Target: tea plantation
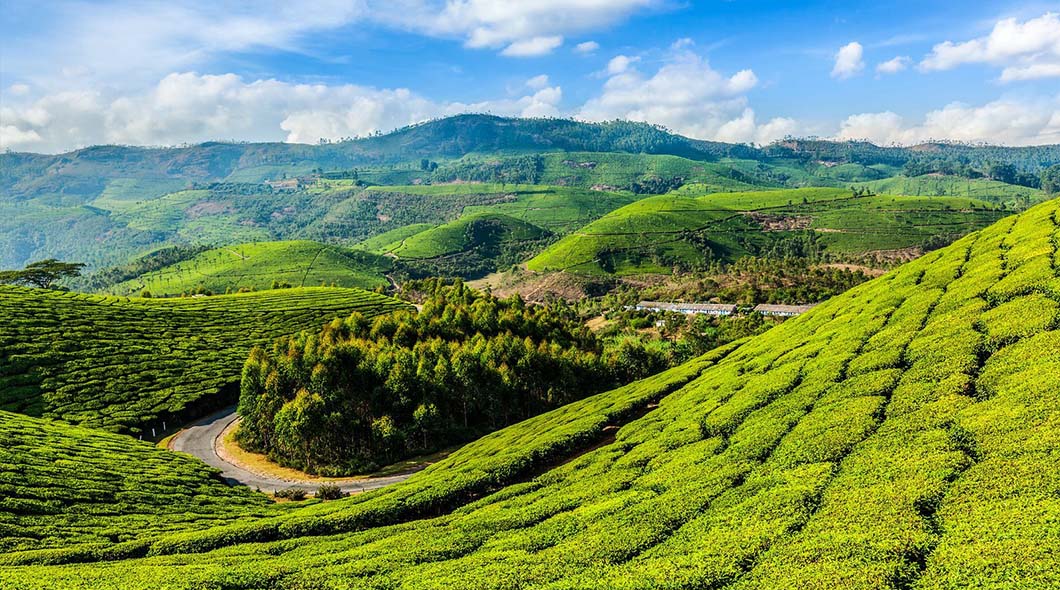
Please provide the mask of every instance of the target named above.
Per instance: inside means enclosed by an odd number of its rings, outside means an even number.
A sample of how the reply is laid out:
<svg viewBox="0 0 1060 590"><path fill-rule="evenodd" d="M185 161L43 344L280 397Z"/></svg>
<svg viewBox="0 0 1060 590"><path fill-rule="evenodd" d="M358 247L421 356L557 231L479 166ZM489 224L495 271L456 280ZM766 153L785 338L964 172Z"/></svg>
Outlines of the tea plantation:
<svg viewBox="0 0 1060 590"><path fill-rule="evenodd" d="M758 337L738 342L655 377L560 408L486 436L399 485L359 496L205 530L145 537L101 551L90 545L0 555L0 586L24 588L637 588L826 589L1060 588L1060 323L1060 229L1055 201L990 226L836 297Z"/></svg>
<svg viewBox="0 0 1060 590"><path fill-rule="evenodd" d="M370 289L387 284L384 274L391 266L389 259L362 252L306 240L293 240L240 244L207 250L188 259L107 288L107 292L122 295L138 295L145 289L153 295L178 295L191 292L201 287L216 293L233 292L242 288L269 289L275 281L297 287L329 285Z"/></svg>
<svg viewBox="0 0 1060 590"><path fill-rule="evenodd" d="M710 194L693 198L680 193L647 198L616 210L556 242L527 263L531 270L563 270L593 274L614 273L667 272L675 265L693 268L711 259L729 262L746 255L775 256L861 255L869 252L921 246L933 239L953 239L993 222L1005 215L992 204L975 199L950 197L854 196L850 189L809 188L772 191Z"/></svg>
<svg viewBox="0 0 1060 590"><path fill-rule="evenodd" d="M244 487L227 485L214 475L215 471L195 459L167 451L129 437L0 411L0 436L5 441L0 450L0 552L83 544L109 545L163 532L183 531L236 522L241 518L263 516L276 512L276 506L269 503L265 496Z"/></svg>
<svg viewBox="0 0 1060 590"><path fill-rule="evenodd" d="M373 316L405 305L397 300L358 289L319 288L283 289L223 296L163 299L125 298L0 286L0 409L118 431L148 433L178 426L192 403L214 408L219 403L234 403L235 397L217 399L221 390L238 383L241 366L251 348L305 328L318 329L327 321L357 311Z"/></svg>

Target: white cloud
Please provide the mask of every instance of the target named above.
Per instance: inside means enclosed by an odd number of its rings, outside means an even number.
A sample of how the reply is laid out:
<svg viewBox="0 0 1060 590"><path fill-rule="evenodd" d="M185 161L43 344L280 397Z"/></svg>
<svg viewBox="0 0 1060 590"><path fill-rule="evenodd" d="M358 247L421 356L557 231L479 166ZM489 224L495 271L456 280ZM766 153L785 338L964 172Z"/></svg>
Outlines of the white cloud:
<svg viewBox="0 0 1060 590"><path fill-rule="evenodd" d="M528 39L513 42L501 51L501 55L512 57L531 57L545 55L551 52L563 44L563 38L560 36L549 36L547 37L535 37Z"/></svg>
<svg viewBox="0 0 1060 590"><path fill-rule="evenodd" d="M369 134L441 116L466 112L487 112L515 116L553 116L560 113L561 87L543 85L527 96L471 104L435 102L405 89L378 89L353 85L324 85L292 84L270 79L247 82L235 74L206 75L185 73L168 75L147 93L107 97L98 91L60 92L20 105L0 108L0 148L55 152L98 143L164 145L220 139L314 143L321 138L337 138Z"/></svg>
<svg viewBox="0 0 1060 590"><path fill-rule="evenodd" d="M1050 99L1031 100L1015 99L1001 99L979 106L971 106L960 103L952 103L940 109L927 113L922 122L912 124L893 112L868 113L853 115L843 121L837 137L841 139L866 139L881 144L914 144L934 139L942 139L1010 145L1037 145L1060 142L1060 96Z"/></svg>
<svg viewBox="0 0 1060 590"><path fill-rule="evenodd" d="M549 83L549 78L546 74L542 74L528 79L525 83L526 86L532 89L538 90L546 87Z"/></svg>
<svg viewBox="0 0 1060 590"><path fill-rule="evenodd" d="M857 42L851 42L839 49L835 56L834 66L831 73L832 78L847 79L860 73L864 68L865 64L863 60L863 48L861 44Z"/></svg>
<svg viewBox="0 0 1060 590"><path fill-rule="evenodd" d="M1003 68L1000 79L1004 81L1025 80L1060 76L1060 15L1050 12L1036 18L1021 22L1012 17L997 22L989 35L959 43L948 41L935 45L932 51L920 62L920 68L925 71L948 70L964 64L985 63Z"/></svg>
<svg viewBox="0 0 1060 590"><path fill-rule="evenodd" d="M560 45L554 41L569 35L600 29L625 20L635 12L662 4L662 0L544 0L524 1L498 0L406 0L399 2L373 2L372 18L384 23L436 36L462 37L469 48L504 48L503 54L520 57L545 54Z"/></svg>
<svg viewBox="0 0 1060 590"><path fill-rule="evenodd" d="M576 52L585 54L592 53L598 50L600 47L599 43L592 41L585 41L587 42L578 43L574 49Z"/></svg>
<svg viewBox="0 0 1060 590"><path fill-rule="evenodd" d="M29 94L31 90L30 86L21 83L11 84L8 89L8 93L12 96L20 97L21 96L25 96Z"/></svg>
<svg viewBox="0 0 1060 590"><path fill-rule="evenodd" d="M879 63L876 67L877 74L894 74L906 70L911 62L910 58L906 56L897 56L885 62Z"/></svg>
<svg viewBox="0 0 1060 590"><path fill-rule="evenodd" d="M755 113L749 108L745 108L739 117L731 120L720 126L712 139L725 142L766 144L786 136L797 134L801 128L794 119L786 118L775 118L762 125L757 125Z"/></svg>
<svg viewBox="0 0 1060 590"><path fill-rule="evenodd" d="M631 65L639 60L639 57L631 57L624 55L617 55L609 61L605 72L609 75L614 75L622 73L628 70Z"/></svg>
<svg viewBox="0 0 1060 590"><path fill-rule="evenodd" d="M757 85L757 78L752 70L742 70L728 77L717 72L701 56L684 49L688 44L681 44L654 74L646 75L634 67L632 59L622 55L612 59L608 68L609 76L600 95L586 102L577 113L578 117L587 120L625 119L661 124L679 133L698 138L745 142L764 142L794 132L794 121L779 118L759 126L755 121L754 112L748 106L745 93Z"/></svg>

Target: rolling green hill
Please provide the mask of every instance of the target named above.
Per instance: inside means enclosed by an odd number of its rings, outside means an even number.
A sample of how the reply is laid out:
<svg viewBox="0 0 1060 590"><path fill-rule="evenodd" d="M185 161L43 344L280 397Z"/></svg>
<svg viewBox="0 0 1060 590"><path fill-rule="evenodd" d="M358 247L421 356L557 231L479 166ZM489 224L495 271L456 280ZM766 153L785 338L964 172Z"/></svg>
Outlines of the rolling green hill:
<svg viewBox="0 0 1060 590"><path fill-rule="evenodd" d="M1046 195L1040 190L987 179L971 179L955 176L924 175L915 177L897 176L869 182L859 182L855 186L866 186L874 193L881 194L923 196L954 196L972 198L1015 208L1028 206L1046 199Z"/></svg>
<svg viewBox="0 0 1060 590"><path fill-rule="evenodd" d="M861 285L755 338L741 341L658 376L578 402L488 435L396 486L361 496L204 531L162 535L113 549L102 562L97 550L78 547L3 555L0 581L13 587L146 588L732 588L1050 588L1060 586L1060 558L1054 550L1060 518L1060 401L1055 394L1060 387L1060 264L1057 202L1049 202L1000 222Z"/></svg>
<svg viewBox="0 0 1060 590"><path fill-rule="evenodd" d="M0 286L0 409L113 430L136 432L162 431L164 421L173 429L190 413L236 400L230 388L237 383L245 357L253 346L267 344L277 337L306 329L318 329L326 322L354 311L372 315L407 305L397 300L358 289L316 288L274 290L223 296L168 299L126 298Z"/></svg>
<svg viewBox="0 0 1060 590"><path fill-rule="evenodd" d="M226 485L212 469L199 461L125 436L0 411L0 501L0 548L2 552L86 544L110 545L165 532L177 532L233 523L247 517L261 517L276 513L265 496L244 487Z"/></svg>
<svg viewBox="0 0 1060 590"><path fill-rule="evenodd" d="M400 258L420 259L433 258L479 249L493 252L513 243L538 240L547 236L548 232L534 225L506 215L490 213L479 213L460 218L452 222L422 231L392 243L383 250Z"/></svg>
<svg viewBox="0 0 1060 590"><path fill-rule="evenodd" d="M107 288L108 292L120 295L138 294L145 289L155 296L187 293L201 285L215 293L223 293L227 290L235 291L242 287L260 290L269 288L275 280L298 287L329 285L370 289L387 284L384 274L392 265L386 258L310 241L282 241L241 244L204 251L191 258Z"/></svg>
<svg viewBox="0 0 1060 590"><path fill-rule="evenodd" d="M672 194L648 198L616 210L557 242L527 263L531 270L564 270L589 273L667 272L675 265L694 268L712 260L731 261L743 255L810 255L817 253L854 254L919 246L934 238L955 238L998 219L1003 214L988 203L972 199L948 197L853 196L849 189L812 188L774 191L712 194L695 198Z"/></svg>

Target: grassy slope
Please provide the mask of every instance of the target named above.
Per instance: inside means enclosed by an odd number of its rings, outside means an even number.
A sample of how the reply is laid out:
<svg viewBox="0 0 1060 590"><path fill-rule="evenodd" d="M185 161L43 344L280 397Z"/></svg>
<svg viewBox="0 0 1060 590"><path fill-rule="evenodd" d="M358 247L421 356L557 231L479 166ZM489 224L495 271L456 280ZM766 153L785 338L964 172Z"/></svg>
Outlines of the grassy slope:
<svg viewBox="0 0 1060 590"><path fill-rule="evenodd" d="M1001 216L985 202L959 198L865 197L852 199L849 189L808 188L791 190L713 194L695 198L670 195L649 198L619 209L561 240L530 261L528 266L535 271L563 269L592 273L604 272L600 261L604 256L619 260L613 267L616 273L667 271L669 264L659 264L656 260L695 262L703 260L705 252L688 238L695 236L706 241L714 257L729 260L747 254L750 248L762 248L797 232L785 231L762 232L762 225L744 213L756 211L774 217L809 220L809 226L826 250L844 253L856 253L917 245L936 234L962 234L985 225Z"/></svg>
<svg viewBox="0 0 1060 590"><path fill-rule="evenodd" d="M116 294L137 294L145 288L153 294L177 294L190 291L200 284L216 293L222 293L227 289L237 290L240 286L267 290L275 279L296 286L314 286L322 284L370 289L387 283L384 274L390 265L386 259L312 241L277 241L234 245L205 251L190 259L111 287L109 291Z"/></svg>
<svg viewBox="0 0 1060 590"><path fill-rule="evenodd" d="M330 319L357 311L373 315L404 305L396 300L357 289L310 288L277 290L207 298L147 299L98 296L0 286L0 409L120 430L159 429L168 415L171 428L188 405L215 395L238 380L242 364L251 347L304 328L316 329Z"/></svg>
<svg viewBox="0 0 1060 590"><path fill-rule="evenodd" d="M400 244L404 239L431 228L435 226L428 223L419 223L402 226L367 239L352 246L353 249L382 255L387 253L393 244Z"/></svg>
<svg viewBox="0 0 1060 590"><path fill-rule="evenodd" d="M1060 400L1059 272L1057 204L1050 202L985 229L841 295L771 331L654 378L568 406L491 434L408 480L385 490L275 518L156 539L123 549L130 558L147 552L155 557L79 566L22 566L0 569L0 580L24 588L77 584L81 587L380 588L780 588L1040 588L1060 586L1060 560L1055 551L1060 513ZM75 549L5 557L8 564L92 559L92 553ZM558 459L601 438L607 424L622 425L604 444L565 463Z"/></svg>
<svg viewBox="0 0 1060 590"><path fill-rule="evenodd" d="M866 186L876 193L921 196L955 196L979 199L997 204L1014 205L1020 200L1025 205L1040 202L1046 198L1041 190L1009 184L987 179L970 179L953 176L925 175L911 178L903 176L898 176L870 182L857 182L855 186Z"/></svg>
<svg viewBox="0 0 1060 590"><path fill-rule="evenodd" d="M275 513L265 496L240 486L229 486L220 480L213 469L190 457L166 451L129 437L0 411L0 542L0 552L89 543L120 543L140 537L232 523L247 517L262 517Z"/></svg>
<svg viewBox="0 0 1060 590"><path fill-rule="evenodd" d="M539 239L548 235L547 231L536 226L506 215L491 213L480 213L462 217L454 221L416 233L391 244L383 249L401 258L426 259L467 251L479 246L497 246L510 242L520 242Z"/></svg>

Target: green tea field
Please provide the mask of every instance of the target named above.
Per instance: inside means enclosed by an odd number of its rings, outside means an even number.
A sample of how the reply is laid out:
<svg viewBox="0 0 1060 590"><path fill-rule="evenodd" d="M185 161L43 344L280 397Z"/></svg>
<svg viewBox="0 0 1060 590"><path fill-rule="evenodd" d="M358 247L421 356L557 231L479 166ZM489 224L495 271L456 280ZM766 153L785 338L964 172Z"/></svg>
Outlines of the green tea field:
<svg viewBox="0 0 1060 590"><path fill-rule="evenodd" d="M0 409L107 429L137 433L161 432L165 421L170 429L178 427L190 405L218 403L219 393L238 382L242 363L252 346L268 344L276 337L306 329L318 330L324 323L354 311L373 316L408 304L359 289L320 288L284 289L221 296L162 299L125 298L2 286L0 292Z"/></svg>
<svg viewBox="0 0 1060 590"><path fill-rule="evenodd" d="M997 222L846 292L760 335L734 343L651 378L577 402L484 436L398 485L358 496L203 530L143 536L129 543L8 552L0 556L0 584L20 588L579 588L869 589L1060 588L1060 483L1060 335L1060 211L1053 201Z"/></svg>
<svg viewBox="0 0 1060 590"><path fill-rule="evenodd" d="M107 288L108 292L120 295L138 295L145 289L154 296L188 294L199 286L218 294L245 288L259 290L270 288L274 282L285 283L294 287L325 286L352 287L370 289L387 284L384 274L391 266L388 259L361 252L311 241L281 241L240 244L208 250L191 258Z"/></svg>

